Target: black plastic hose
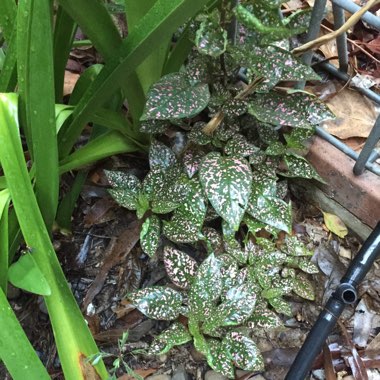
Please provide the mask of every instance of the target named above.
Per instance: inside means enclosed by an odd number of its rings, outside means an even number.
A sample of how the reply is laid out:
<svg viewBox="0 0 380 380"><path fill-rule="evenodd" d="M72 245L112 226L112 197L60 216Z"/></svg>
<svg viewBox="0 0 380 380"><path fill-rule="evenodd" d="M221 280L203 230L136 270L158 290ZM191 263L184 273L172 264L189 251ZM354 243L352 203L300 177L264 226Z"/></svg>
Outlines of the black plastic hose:
<svg viewBox="0 0 380 380"><path fill-rule="evenodd" d="M322 349L322 347L344 309L346 305L355 303L357 299L357 295L356 288L366 275L372 266L375 260L380 257L380 221L364 243L347 270L339 285L326 304L325 308L320 314L316 322L307 337L288 373L285 380L304 380L308 373L316 357Z"/></svg>

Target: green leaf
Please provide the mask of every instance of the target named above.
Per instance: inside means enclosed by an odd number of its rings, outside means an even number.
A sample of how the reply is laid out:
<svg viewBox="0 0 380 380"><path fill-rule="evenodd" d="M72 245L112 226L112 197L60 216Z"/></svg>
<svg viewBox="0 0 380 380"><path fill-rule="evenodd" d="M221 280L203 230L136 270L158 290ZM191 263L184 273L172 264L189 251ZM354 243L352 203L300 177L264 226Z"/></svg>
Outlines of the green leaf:
<svg viewBox="0 0 380 380"><path fill-rule="evenodd" d="M186 343L192 341L193 338L189 332L182 323L174 322L170 327L165 330L158 336L154 340L149 350L149 354L163 355L171 350L175 346L181 345Z"/></svg>
<svg viewBox="0 0 380 380"><path fill-rule="evenodd" d="M245 159L233 157L222 157L218 152L210 152L202 161L200 168L200 181L211 204L219 215L236 230L238 229L248 204L249 197L251 192L252 174L249 164Z"/></svg>
<svg viewBox="0 0 380 380"><path fill-rule="evenodd" d="M209 101L210 95L208 85L203 83L199 83L191 85L185 73L172 73L165 76L152 86L147 95L147 100L144 112L141 120L156 119L162 120L169 119L189 118L196 115L206 107Z"/></svg>
<svg viewBox="0 0 380 380"><path fill-rule="evenodd" d="M145 220L142 227L140 234L140 242L142 250L151 257L153 257L157 250L161 233L161 224L160 220L156 215L152 215Z"/></svg>
<svg viewBox="0 0 380 380"><path fill-rule="evenodd" d="M218 57L225 52L227 44L227 31L220 26L219 13L216 9L214 12L207 16L203 15L199 17L204 17L204 19L201 23L199 28L196 33L195 44L199 52L203 54L208 55L212 57Z"/></svg>
<svg viewBox="0 0 380 380"><path fill-rule="evenodd" d="M285 294L284 289L282 288L270 287L272 288L264 289L261 293L261 297L263 297L265 299L269 299L276 298L280 297Z"/></svg>
<svg viewBox="0 0 380 380"><path fill-rule="evenodd" d="M184 166L184 169L189 178L191 178L198 172L201 161L204 156L204 153L193 149L189 149L184 153L182 161Z"/></svg>
<svg viewBox="0 0 380 380"><path fill-rule="evenodd" d="M210 252L214 252L217 254L222 252L223 250L223 240L221 236L218 231L213 228L209 227L205 227L202 229L202 233L207 246L208 246L208 251Z"/></svg>
<svg viewBox="0 0 380 380"><path fill-rule="evenodd" d="M326 183L319 175L313 167L305 158L291 154L287 154L283 157L287 167L287 172L278 172L283 176L292 178L295 177L311 179L315 179L322 183Z"/></svg>
<svg viewBox="0 0 380 380"><path fill-rule="evenodd" d="M167 246L166 246L164 250L164 262L165 268L169 277L173 283L177 286L181 288L187 289L191 284L197 271L198 266L195 260L185 253L177 249Z"/></svg>
<svg viewBox="0 0 380 380"><path fill-rule="evenodd" d="M190 289L189 296L189 304L191 317L201 321L206 319L205 309L212 307L214 302L218 299L221 293L222 289L221 262L211 253L203 262L200 266L195 277Z"/></svg>
<svg viewBox="0 0 380 380"><path fill-rule="evenodd" d="M285 153L286 149L286 146L281 143L282 142L276 141L269 145L265 151L265 154L269 156L281 156Z"/></svg>
<svg viewBox="0 0 380 380"><path fill-rule="evenodd" d="M326 226L329 230L341 238L343 238L348 234L348 230L343 221L337 216L333 214L325 212L323 212L324 220L324 222Z"/></svg>
<svg viewBox="0 0 380 380"><path fill-rule="evenodd" d="M179 316L182 305L182 295L177 291L167 287L158 286L156 287L148 287L137 291L128 295L128 297L140 312L152 319L165 320L174 320Z"/></svg>
<svg viewBox="0 0 380 380"><path fill-rule="evenodd" d="M303 243L295 236L291 236L287 235L285 239L285 250L287 254L298 257L299 256L312 256L313 252L309 251Z"/></svg>
<svg viewBox="0 0 380 380"><path fill-rule="evenodd" d="M164 132L171 125L169 121L167 120L159 120L153 119L151 120L146 120L141 122L140 127L140 131L145 133L156 134L160 134Z"/></svg>
<svg viewBox="0 0 380 380"><path fill-rule="evenodd" d="M239 267L237 262L234 258L226 254L224 254L218 257L221 263L221 269L220 267L221 275L222 285L222 289L221 293L223 299L228 291L228 290L236 286L239 275Z"/></svg>
<svg viewBox="0 0 380 380"><path fill-rule="evenodd" d="M245 136L239 134L235 134L233 138L228 141L224 148L225 153L228 155L232 155L240 157L246 157L255 154L260 149L248 141L245 137Z"/></svg>
<svg viewBox="0 0 380 380"><path fill-rule="evenodd" d="M296 267L297 267L303 271L303 272L311 274L318 274L319 272L319 271L318 267L307 258L299 258L296 263Z"/></svg>
<svg viewBox="0 0 380 380"><path fill-rule="evenodd" d="M267 196L259 196L256 201L256 203L250 203L248 207L247 212L256 219L276 228L284 231L290 233L292 228L292 212L291 203L288 204L279 198Z"/></svg>
<svg viewBox="0 0 380 380"><path fill-rule="evenodd" d="M205 145L209 144L212 140L212 138L204 132L203 133L203 129L206 125L206 122L198 122L193 125L188 135L189 140L194 142L199 145Z"/></svg>
<svg viewBox="0 0 380 380"><path fill-rule="evenodd" d="M267 329L276 328L282 326L283 324L281 320L275 312L269 309L266 302L261 301L256 303L255 309L253 313L248 320L247 324L249 328L256 329Z"/></svg>
<svg viewBox="0 0 380 380"><path fill-rule="evenodd" d="M314 288L312 284L306 277L302 275L298 275L298 276L292 279L293 287L292 289L296 294L305 299L313 301L315 300L315 295Z"/></svg>
<svg viewBox="0 0 380 380"><path fill-rule="evenodd" d="M174 152L164 144L154 139L151 143L149 151L149 162L151 170L156 168L164 170L173 165L177 162Z"/></svg>
<svg viewBox="0 0 380 380"><path fill-rule="evenodd" d="M274 308L277 313L280 313L289 316L293 315L292 314L291 308L289 304L280 297L276 298L269 298L268 301L273 308Z"/></svg>
<svg viewBox="0 0 380 380"><path fill-rule="evenodd" d="M305 145L304 144L306 140L313 136L315 132L314 129L311 129L293 128L290 134L284 134L284 137L286 141L287 147L289 149L296 149L301 150L305 149Z"/></svg>
<svg viewBox="0 0 380 380"><path fill-rule="evenodd" d="M209 355L207 355L207 362L211 368L220 373L221 375L226 376L231 379L235 379L235 372L232 360L227 351L227 346L225 340L221 341L216 339L208 339L207 342L209 349Z"/></svg>
<svg viewBox="0 0 380 380"><path fill-rule="evenodd" d="M254 342L249 338L245 336L239 332L230 332L226 337L226 343L230 354L236 366L244 370L251 371L262 371L264 368L264 363L263 358L259 350Z"/></svg>
<svg viewBox="0 0 380 380"><path fill-rule="evenodd" d="M248 107L249 113L257 117L260 121L270 123L276 125L284 125L301 128L311 128L313 125L318 124L325 120L334 118L334 115L330 112L325 104L319 102L315 97L308 94L297 92L290 94L282 94L273 91L267 94L260 94L254 97Z"/></svg>
<svg viewBox="0 0 380 380"><path fill-rule="evenodd" d="M110 194L115 200L119 204L124 207L130 210L136 210L138 206L138 200L139 194L142 190L142 186L140 181L135 175L118 171L105 171L106 176L108 181L113 188L108 190Z"/></svg>
<svg viewBox="0 0 380 380"><path fill-rule="evenodd" d="M9 254L9 240L8 209L10 201L10 194L7 188L0 191L0 287L5 294L7 294L8 270L9 262L10 261Z"/></svg>
<svg viewBox="0 0 380 380"><path fill-rule="evenodd" d="M16 287L23 289L32 293L47 296L51 295L51 290L48 282L45 277L41 271L32 254L26 253L16 262L12 264L9 268L8 273L8 278L11 283Z"/></svg>

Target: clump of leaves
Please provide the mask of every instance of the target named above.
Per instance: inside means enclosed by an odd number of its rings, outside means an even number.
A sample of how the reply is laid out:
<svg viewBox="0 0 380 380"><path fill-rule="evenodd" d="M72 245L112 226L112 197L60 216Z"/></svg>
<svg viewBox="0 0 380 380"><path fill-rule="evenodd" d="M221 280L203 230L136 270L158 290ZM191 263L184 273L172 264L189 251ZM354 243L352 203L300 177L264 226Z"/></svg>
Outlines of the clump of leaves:
<svg viewBox="0 0 380 380"><path fill-rule="evenodd" d="M278 327L281 323L280 314L292 315L286 296L292 293L309 300L314 300L313 286L306 276L318 270L310 261L311 254L297 238L292 235L292 207L287 195L287 179L297 177L323 181L303 156L305 149L304 142L314 133L313 126L333 116L326 106L307 92L283 88L288 81L319 79L314 71L303 64L287 50L285 38L305 30L309 12L296 13L286 19L279 19L280 1L263 0L243 3L234 9L224 6L220 14L217 10L198 16L194 24L198 26L192 37L197 50L189 59L188 65L179 73L167 74L151 87L142 119L141 130L153 136L149 154L150 171L142 181L132 174L120 172L106 172L111 186L110 193L119 204L137 212L138 218L144 218L140 239L142 250L152 258L166 240L163 259L166 270L174 286L147 287L128 296L142 313L151 318L174 321L169 328L161 333L152 344L151 353L165 353L174 346L193 341L197 350L204 354L210 366L230 378L234 378L234 366L249 370L260 370L264 367L262 357L254 342L255 329ZM236 45L227 39L226 25L236 16L242 24L243 34ZM205 260L201 263L175 247L183 243L192 245L196 251L204 247ZM240 83L238 73L242 66L246 69L248 84ZM180 142L168 139L165 133L168 129L178 137ZM275 243L280 231L288 234L280 245Z"/></svg>

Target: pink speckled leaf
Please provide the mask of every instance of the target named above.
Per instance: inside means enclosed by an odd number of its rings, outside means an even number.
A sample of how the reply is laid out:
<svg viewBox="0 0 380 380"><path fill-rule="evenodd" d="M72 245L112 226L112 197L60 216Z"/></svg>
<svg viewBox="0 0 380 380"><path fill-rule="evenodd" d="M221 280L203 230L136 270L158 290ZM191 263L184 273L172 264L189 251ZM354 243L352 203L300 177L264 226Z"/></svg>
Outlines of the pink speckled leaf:
<svg viewBox="0 0 380 380"><path fill-rule="evenodd" d="M277 314L272 310L268 308L267 302L262 301L256 303L255 309L253 313L250 317L247 324L249 328L258 329L267 329L279 327L283 325L281 320Z"/></svg>
<svg viewBox="0 0 380 380"><path fill-rule="evenodd" d="M280 172L281 175L286 177L295 178L293 177L300 178L315 179L322 183L327 183L319 175L309 162L304 158L299 156L287 154L283 157L287 167L287 171L283 172Z"/></svg>
<svg viewBox="0 0 380 380"><path fill-rule="evenodd" d="M266 94L259 94L253 98L248 108L250 113L256 117L261 121L277 125L283 125L302 128L310 128L314 125L318 124L325 120L334 118L334 116L324 103L319 102L317 98L308 94L301 92L297 92L289 94L284 94L272 91Z"/></svg>
<svg viewBox="0 0 380 380"><path fill-rule="evenodd" d="M188 149L184 154L182 161L184 166L184 169L189 178L191 178L198 172L200 164L201 161L204 156L204 152L198 151L192 149Z"/></svg>
<svg viewBox="0 0 380 380"><path fill-rule="evenodd" d="M151 257L155 255L159 242L161 231L161 224L160 220L156 215L152 215L145 220L142 226L140 234L140 242L142 250Z"/></svg>
<svg viewBox="0 0 380 380"><path fill-rule="evenodd" d="M209 352L207 356L207 362L211 368L218 372L222 375L227 377L231 379L235 378L234 368L232 360L230 356L227 351L226 343L217 339L208 339L207 344L209 348Z"/></svg>
<svg viewBox="0 0 380 380"><path fill-rule="evenodd" d="M188 118L196 115L206 107L209 101L210 95L208 85L203 83L198 83L191 85L186 74L182 73L172 73L164 76L156 83L152 86L147 95L147 100L143 115L141 120L157 119L161 120L170 119Z"/></svg>
<svg viewBox="0 0 380 380"><path fill-rule="evenodd" d="M253 144L248 141L245 136L238 134L234 136L233 137L233 138L228 141L224 148L225 153L228 155L232 155L240 157L246 157L254 154L259 151L259 148L257 147Z"/></svg>
<svg viewBox="0 0 380 380"><path fill-rule="evenodd" d="M253 340L244 335L240 332L231 332L226 336L227 346L229 352L236 366L244 370L253 371L262 371L264 368L264 361L262 356L259 350Z"/></svg>
<svg viewBox="0 0 380 380"><path fill-rule="evenodd" d="M248 204L249 197L251 192L252 174L249 164L245 159L234 157L222 157L218 152L210 152L202 161L200 168L200 180L207 197L217 213L229 224L236 230L238 229Z"/></svg>
<svg viewBox="0 0 380 380"><path fill-rule="evenodd" d="M154 170L156 168L164 170L173 165L177 162L174 152L168 147L164 144L154 139L151 143L149 150L149 160L150 168Z"/></svg>
<svg viewBox="0 0 380 380"><path fill-rule="evenodd" d="M164 264L168 275L173 283L177 286L185 289L189 287L195 275L198 266L195 260L185 253L177 249L167 246L164 250Z"/></svg>
<svg viewBox="0 0 380 380"><path fill-rule="evenodd" d="M182 295L178 291L165 287L158 286L156 287L148 287L129 294L128 297L140 312L152 319L165 320L174 320L179 316L182 305Z"/></svg>

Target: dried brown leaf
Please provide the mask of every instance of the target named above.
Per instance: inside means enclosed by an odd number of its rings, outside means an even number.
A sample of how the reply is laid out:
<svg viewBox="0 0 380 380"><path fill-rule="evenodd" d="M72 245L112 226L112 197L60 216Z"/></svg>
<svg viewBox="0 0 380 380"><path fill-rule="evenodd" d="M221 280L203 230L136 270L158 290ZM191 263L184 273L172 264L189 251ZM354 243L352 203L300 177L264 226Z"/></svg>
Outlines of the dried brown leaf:
<svg viewBox="0 0 380 380"><path fill-rule="evenodd" d="M109 211L115 204L111 199L105 198L101 198L93 204L91 208L89 210L84 218L85 229L86 228L90 227L96 224L102 223L109 220L109 218L107 218L107 214Z"/></svg>
<svg viewBox="0 0 380 380"><path fill-rule="evenodd" d="M80 76L79 74L73 73L69 71L65 70L64 82L64 86L63 95L65 96L71 94L76 83Z"/></svg>

